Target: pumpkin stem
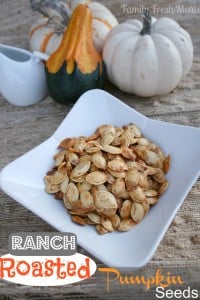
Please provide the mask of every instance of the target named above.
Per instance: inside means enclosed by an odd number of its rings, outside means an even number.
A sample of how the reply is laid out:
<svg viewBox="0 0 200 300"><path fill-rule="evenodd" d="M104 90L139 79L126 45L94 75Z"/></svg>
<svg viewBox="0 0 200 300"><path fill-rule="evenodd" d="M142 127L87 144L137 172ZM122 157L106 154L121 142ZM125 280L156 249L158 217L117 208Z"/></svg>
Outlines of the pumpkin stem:
<svg viewBox="0 0 200 300"><path fill-rule="evenodd" d="M95 48L93 43L92 34L92 14L90 10L86 5L80 4L74 10L69 23L66 29L60 45L56 51L51 55L46 64L47 68L50 73L57 73L61 68L66 61L67 70L66 68L67 74L71 74L75 71L75 66L77 65L82 74L90 74L97 69L98 64L102 65L102 59L100 55Z"/></svg>
<svg viewBox="0 0 200 300"><path fill-rule="evenodd" d="M149 34L149 35L151 34L152 24L152 18L150 13L147 9L143 12L142 17L143 15L143 28L140 34L142 35Z"/></svg>
<svg viewBox="0 0 200 300"><path fill-rule="evenodd" d="M51 11L55 11L61 16L62 20L62 23L65 25L69 22L70 8L62 2L59 0L30 0L30 4L33 11L37 11L47 18L52 19L53 15L53 12Z"/></svg>

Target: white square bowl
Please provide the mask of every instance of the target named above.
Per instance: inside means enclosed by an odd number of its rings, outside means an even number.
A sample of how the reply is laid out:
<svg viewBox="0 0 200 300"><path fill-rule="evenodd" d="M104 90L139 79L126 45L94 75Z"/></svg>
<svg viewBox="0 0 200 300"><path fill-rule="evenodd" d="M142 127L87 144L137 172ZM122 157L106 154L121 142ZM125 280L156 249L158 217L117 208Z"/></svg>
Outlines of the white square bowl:
<svg viewBox="0 0 200 300"><path fill-rule="evenodd" d="M114 267L129 267L136 268L144 266L151 258L168 228L177 211L200 174L200 129L152 120L144 116L120 101L108 93L101 90L91 90L80 97L80 98L53 135L43 143L11 163L2 170L0 174L0 188L11 197L50 224L59 231L64 232L71 232L77 235L79 245L95 256L101 261L107 265ZM172 158L172 166L167 176L169 183L169 188L163 195L158 204L153 207L141 223L128 232L116 232L103 235L99 235L93 226L81 226L72 222L69 215L61 201L56 201L52 195L48 195L44 190L44 184L43 179L46 173L53 165L53 155L58 151L57 147L61 140L67 137L86 135L90 135L100 125L105 123L120 126L130 123L135 123L141 128L144 135L159 145L164 150L166 154L170 154Z"/></svg>

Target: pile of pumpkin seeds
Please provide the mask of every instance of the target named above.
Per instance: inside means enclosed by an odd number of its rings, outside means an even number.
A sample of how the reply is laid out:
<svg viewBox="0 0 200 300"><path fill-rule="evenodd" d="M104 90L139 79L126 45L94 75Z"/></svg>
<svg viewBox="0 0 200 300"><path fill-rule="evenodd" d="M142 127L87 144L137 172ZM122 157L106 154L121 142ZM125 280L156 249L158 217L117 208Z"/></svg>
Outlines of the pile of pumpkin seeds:
<svg viewBox="0 0 200 300"><path fill-rule="evenodd" d="M73 221L81 225L89 224L96 226L97 231L101 234L115 231L127 231L142 221L145 216L149 211L150 207L158 202L160 197L166 190L168 186L168 182L166 178L166 174L170 168L171 160L170 156L166 156L158 145L143 136L139 127L133 123L122 127L117 127L110 125L100 125L90 137L81 137L67 138L62 141L58 147L59 151L54 157L54 167L44 176L46 193L54 194L56 199L61 199L70 214Z"/></svg>

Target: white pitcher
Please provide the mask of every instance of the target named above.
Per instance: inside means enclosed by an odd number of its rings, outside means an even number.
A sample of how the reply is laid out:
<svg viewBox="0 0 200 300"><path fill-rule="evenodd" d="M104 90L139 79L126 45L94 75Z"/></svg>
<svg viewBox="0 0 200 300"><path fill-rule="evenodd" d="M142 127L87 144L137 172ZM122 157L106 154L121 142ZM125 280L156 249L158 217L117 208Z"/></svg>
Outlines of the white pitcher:
<svg viewBox="0 0 200 300"><path fill-rule="evenodd" d="M47 87L44 66L40 59L46 60L47 56L39 52L32 53L26 50L2 44L0 44L0 92L7 101L14 105L20 106L24 106L31 105L43 99L47 94Z"/></svg>

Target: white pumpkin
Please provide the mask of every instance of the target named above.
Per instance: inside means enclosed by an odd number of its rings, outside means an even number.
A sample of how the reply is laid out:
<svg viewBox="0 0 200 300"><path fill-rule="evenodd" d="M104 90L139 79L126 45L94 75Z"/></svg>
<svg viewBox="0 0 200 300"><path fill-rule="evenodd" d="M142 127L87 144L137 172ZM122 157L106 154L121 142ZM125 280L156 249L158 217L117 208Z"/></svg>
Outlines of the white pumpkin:
<svg viewBox="0 0 200 300"><path fill-rule="evenodd" d="M193 45L189 34L172 19L165 17L152 21L150 15L146 13L143 24L137 20L129 20L126 22L118 25L110 31L105 41L103 52L103 59L106 65L108 76L111 82L123 91L145 97L165 94L171 91L177 86L183 75L189 71L192 65L193 57Z"/></svg>
<svg viewBox="0 0 200 300"><path fill-rule="evenodd" d="M95 47L100 54L102 52L103 44L106 36L111 29L118 24L118 22L114 15L103 5L99 3L88 0L75 0L70 4L64 3L60 1L52 0L31 0L31 5L33 9L40 12L44 15L38 19L31 27L29 33L30 47L31 51L40 51L49 54L53 53L59 46L61 41L69 19L71 15L74 10L79 4L83 4L87 5L90 9L92 13L93 17L93 39Z"/></svg>

